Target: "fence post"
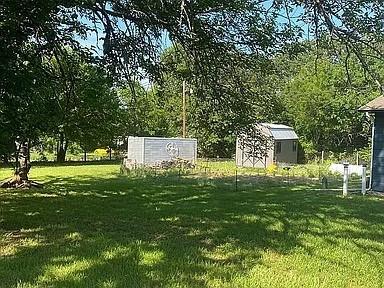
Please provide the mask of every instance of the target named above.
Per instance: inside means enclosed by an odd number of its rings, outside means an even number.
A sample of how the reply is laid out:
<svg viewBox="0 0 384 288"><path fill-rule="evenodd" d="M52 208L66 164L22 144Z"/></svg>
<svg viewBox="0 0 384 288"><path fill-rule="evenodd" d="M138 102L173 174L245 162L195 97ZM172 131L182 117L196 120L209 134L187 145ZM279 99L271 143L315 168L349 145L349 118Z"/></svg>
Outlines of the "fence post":
<svg viewBox="0 0 384 288"><path fill-rule="evenodd" d="M288 169L288 185L290 185L290 169Z"/></svg>
<svg viewBox="0 0 384 288"><path fill-rule="evenodd" d="M321 180L322 188L324 189L328 189L328 181L327 177L323 176Z"/></svg>
<svg viewBox="0 0 384 288"><path fill-rule="evenodd" d="M343 182L343 196L347 196L348 192L348 171L349 163L344 163L344 167Z"/></svg>
<svg viewBox="0 0 384 288"><path fill-rule="evenodd" d="M362 167L362 177L361 181L362 179L361 184L362 182L361 190L363 195L367 194L366 193L366 168L367 168L366 164L363 164Z"/></svg>
<svg viewBox="0 0 384 288"><path fill-rule="evenodd" d="M238 187L238 179L237 168L235 171L235 190L237 193Z"/></svg>

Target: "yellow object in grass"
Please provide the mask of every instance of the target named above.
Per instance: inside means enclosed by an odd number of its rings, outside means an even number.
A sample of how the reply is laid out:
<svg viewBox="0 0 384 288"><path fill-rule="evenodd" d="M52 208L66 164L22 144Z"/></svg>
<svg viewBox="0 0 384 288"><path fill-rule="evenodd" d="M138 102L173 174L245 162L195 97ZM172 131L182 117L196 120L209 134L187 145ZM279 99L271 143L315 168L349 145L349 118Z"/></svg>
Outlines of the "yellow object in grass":
<svg viewBox="0 0 384 288"><path fill-rule="evenodd" d="M267 173L271 175L275 175L277 171L278 167L276 164L272 164L268 166L267 169Z"/></svg>
<svg viewBox="0 0 384 288"><path fill-rule="evenodd" d="M108 149L99 148L94 150L94 154L99 157L104 157L108 156Z"/></svg>

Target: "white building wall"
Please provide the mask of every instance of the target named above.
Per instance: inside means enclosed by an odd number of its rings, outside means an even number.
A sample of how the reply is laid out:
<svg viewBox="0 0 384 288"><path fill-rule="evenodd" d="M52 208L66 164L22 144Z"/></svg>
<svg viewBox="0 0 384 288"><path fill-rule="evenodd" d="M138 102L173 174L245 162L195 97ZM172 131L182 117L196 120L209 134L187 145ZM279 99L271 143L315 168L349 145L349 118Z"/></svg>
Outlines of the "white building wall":
<svg viewBox="0 0 384 288"><path fill-rule="evenodd" d="M236 165L239 167L248 167L261 168L265 168L269 166L269 165L273 163L274 152L274 148L272 144L272 147L267 151L267 155L268 156L263 159L259 159L251 157L248 157L248 151L245 150L241 148L239 138L237 138L236 143Z"/></svg>
<svg viewBox="0 0 384 288"><path fill-rule="evenodd" d="M132 136L128 137L128 149L127 158L133 161L134 163L139 164L143 164L144 161L143 156L143 148L144 138L140 137L130 137Z"/></svg>
<svg viewBox="0 0 384 288"><path fill-rule="evenodd" d="M261 160L252 158L247 156L248 152L242 150L239 144L239 137L236 140L236 165L240 167L248 167L265 168L272 164L276 161L278 163L297 163L298 139L278 139L274 138L274 145L268 150L266 158ZM280 136L285 137L290 136L297 137L296 133L291 129L281 128L274 128L273 130L269 130L266 126L260 126L261 132L268 136L276 137ZM281 153L276 153L276 142L281 142ZM296 144L296 151L293 150L294 141Z"/></svg>
<svg viewBox="0 0 384 288"><path fill-rule="evenodd" d="M197 140L190 138L171 138L149 137L128 137L128 159L136 160L138 164L152 165L161 161L168 161L174 158L179 158L196 163L197 157ZM171 151L166 146L172 147Z"/></svg>
<svg viewBox="0 0 384 288"><path fill-rule="evenodd" d="M144 138L144 164L153 164L159 161L164 161L171 160L176 157L196 163L196 159L197 139L167 138ZM167 145L174 145L177 151L178 152L174 154L170 154L167 150Z"/></svg>

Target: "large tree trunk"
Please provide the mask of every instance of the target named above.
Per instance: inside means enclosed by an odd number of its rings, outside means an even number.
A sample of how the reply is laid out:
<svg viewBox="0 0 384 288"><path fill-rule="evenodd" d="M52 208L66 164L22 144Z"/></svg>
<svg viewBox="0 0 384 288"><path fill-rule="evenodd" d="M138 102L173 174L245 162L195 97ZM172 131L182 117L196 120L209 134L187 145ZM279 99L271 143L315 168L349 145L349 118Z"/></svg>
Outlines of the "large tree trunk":
<svg viewBox="0 0 384 288"><path fill-rule="evenodd" d="M58 140L57 149L57 159L56 157L57 162L61 163L65 162L65 159L68 146L68 140L66 139L65 138L63 133L60 133L59 142Z"/></svg>
<svg viewBox="0 0 384 288"><path fill-rule="evenodd" d="M21 180L19 181L22 182L28 181L28 175L31 167L30 160L30 156L29 143L27 142L23 142L19 144L19 147L18 152L16 158L16 164L15 177Z"/></svg>
<svg viewBox="0 0 384 288"><path fill-rule="evenodd" d="M0 188L22 188L41 187L42 185L35 182L29 180L28 175L31 168L30 159L30 143L27 141L21 141L20 143L16 141L15 166L16 164L15 170L14 177L6 181L0 183Z"/></svg>

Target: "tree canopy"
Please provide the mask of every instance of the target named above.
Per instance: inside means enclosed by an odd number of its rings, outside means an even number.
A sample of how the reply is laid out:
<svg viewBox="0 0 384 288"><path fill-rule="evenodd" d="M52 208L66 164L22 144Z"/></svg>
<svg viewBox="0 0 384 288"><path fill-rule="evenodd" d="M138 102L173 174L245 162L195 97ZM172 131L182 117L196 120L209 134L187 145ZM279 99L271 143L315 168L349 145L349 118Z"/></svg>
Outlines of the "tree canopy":
<svg viewBox="0 0 384 288"><path fill-rule="evenodd" d="M357 112L357 109L368 101L379 95L364 76L363 69L354 60L347 74L344 64L324 55L318 56L312 52L305 55L306 59L299 67L297 72L293 74L283 87L281 100L285 102L287 121L296 128L298 134L302 136L302 140L318 151L350 152L367 146L370 133L370 123L364 114Z"/></svg>
<svg viewBox="0 0 384 288"><path fill-rule="evenodd" d="M382 20L384 9L381 1L356 1L346 0L330 1L294 0L264 1L248 0L228 1L218 0L212 1L202 0L194 1L182 0L162 1L138 0L124 1L120 0L102 1L70 1L58 0L38 1L24 0L20 1L4 0L1 5L2 50L8 57L1 57L5 68L19 58L28 42L36 47L35 53L39 55L52 53L62 45L70 45L74 48L80 49L79 41L91 33L99 39L102 49L101 60L113 70L119 73L119 78L124 77L128 80L154 76L160 71L159 55L168 42L178 43L183 47L190 62L208 77L202 81L217 80L217 71L234 68L228 63L244 63L258 65L260 60L283 51L293 51L305 36L314 39L326 33L331 39L340 41L350 53L355 53L363 64L368 56L382 56L383 24ZM363 47L366 52L364 56L360 51ZM252 61L256 55L259 61Z"/></svg>
<svg viewBox="0 0 384 288"><path fill-rule="evenodd" d="M225 1L221 0L177 0L161 1L139 0L102 0L32 0L5 0L0 3L0 78L0 97L1 140L2 155L15 149L13 143L16 138L34 139L41 133L49 130L52 109L43 110L53 106L43 105L54 91L47 93L58 76L57 69L48 69L46 64L56 60L59 70L65 66L65 50L73 51L88 64L106 68L106 72L113 80L110 88L122 85L130 88L131 97L136 97L134 86L141 81L160 82L166 65L161 56L168 46L180 47L181 66L178 72L188 79L194 94L191 105L195 107L195 121L200 133L204 134L207 127L216 127L213 138L223 139L228 133L257 119L268 119L264 104L277 99L266 93L272 86L264 84L263 79L273 82L274 61L282 55L292 56L302 51L307 40L314 41L317 49L322 45L327 49L335 51L336 57L343 54L342 63L348 72L352 63L359 63L370 78L375 80L379 92L381 87L380 75L371 63L383 59L384 6L382 1L373 0L367 1L337 0L333 1L293 0L262 1L252 0ZM71 87L76 80L60 75ZM96 75L98 70L90 69L82 75ZM77 116L87 117L88 110L81 110ZM96 89L83 89L84 93L91 95ZM94 113L96 121L107 115ZM281 105L276 101L275 110L281 111ZM89 131L96 134L96 128L89 127ZM85 133L79 139L90 139ZM90 80L89 85L99 84ZM80 119L77 124L82 125Z"/></svg>

